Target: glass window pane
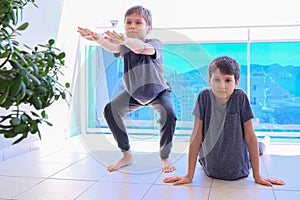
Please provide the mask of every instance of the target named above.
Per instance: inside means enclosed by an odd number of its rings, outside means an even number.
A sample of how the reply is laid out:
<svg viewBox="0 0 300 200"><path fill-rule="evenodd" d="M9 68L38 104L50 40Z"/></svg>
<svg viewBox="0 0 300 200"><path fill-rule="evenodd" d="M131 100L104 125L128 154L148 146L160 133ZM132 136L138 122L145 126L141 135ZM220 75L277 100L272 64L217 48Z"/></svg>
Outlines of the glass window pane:
<svg viewBox="0 0 300 200"><path fill-rule="evenodd" d="M212 59L218 56L227 55L236 59L241 64L241 79L239 87L240 88L247 92L247 43L209 43L207 44L165 44L164 47L165 69L166 78L172 86L174 95L175 105L178 120L177 129L185 128L192 129L192 123L194 118L192 114L197 97L200 91L204 88L209 87L208 82L208 65Z"/></svg>
<svg viewBox="0 0 300 200"><path fill-rule="evenodd" d="M297 53L300 52L300 42L258 42L250 43L250 87L248 92L247 85L247 43L240 43L172 44L164 44L165 72L166 79L171 84L173 91L175 107L178 119L177 130L188 130L192 129L193 118L192 111L198 94L201 89L208 87L207 78L207 68L210 61L217 56L226 55L233 57L241 64L241 78L239 87L249 94L250 101L255 115L254 124L256 131L296 132L300 132L300 58ZM122 80L123 68L122 60L105 51L99 47L91 46L86 48L87 61L86 66L88 68L87 79L88 105L88 128L108 127L103 117L103 111L104 105L122 91L124 88ZM125 118L127 127L137 129L159 129L157 122L158 116L151 108L146 107L132 113Z"/></svg>
<svg viewBox="0 0 300 200"><path fill-rule="evenodd" d="M256 118L255 128L259 131L288 132L300 132L300 59L299 55L300 49L300 42L256 42L251 44L251 90L251 102Z"/></svg>

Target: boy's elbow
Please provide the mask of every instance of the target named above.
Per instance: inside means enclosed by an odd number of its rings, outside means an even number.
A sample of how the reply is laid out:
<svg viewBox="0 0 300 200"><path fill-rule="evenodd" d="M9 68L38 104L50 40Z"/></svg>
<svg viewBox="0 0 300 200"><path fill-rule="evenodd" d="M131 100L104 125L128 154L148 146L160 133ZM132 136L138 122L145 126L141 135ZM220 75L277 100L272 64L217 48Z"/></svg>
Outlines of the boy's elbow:
<svg viewBox="0 0 300 200"><path fill-rule="evenodd" d="M144 48L139 48L131 50L136 54L144 54L145 50Z"/></svg>
<svg viewBox="0 0 300 200"><path fill-rule="evenodd" d="M120 51L118 50L112 49L114 50L110 50L111 53L120 53Z"/></svg>
<svg viewBox="0 0 300 200"><path fill-rule="evenodd" d="M134 49L133 52L137 54L152 55L156 54L155 53L155 50L154 49L146 48L136 48L138 49Z"/></svg>
<svg viewBox="0 0 300 200"><path fill-rule="evenodd" d="M256 136L257 135L253 134L247 137L245 137L245 140L248 145L258 144L257 143L258 141Z"/></svg>

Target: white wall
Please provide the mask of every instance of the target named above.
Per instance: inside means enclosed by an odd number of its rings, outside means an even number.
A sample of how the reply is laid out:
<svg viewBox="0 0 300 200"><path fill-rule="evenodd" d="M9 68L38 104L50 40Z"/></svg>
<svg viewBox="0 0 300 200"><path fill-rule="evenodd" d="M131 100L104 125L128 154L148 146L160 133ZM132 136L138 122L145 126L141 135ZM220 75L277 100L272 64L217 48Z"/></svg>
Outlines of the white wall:
<svg viewBox="0 0 300 200"><path fill-rule="evenodd" d="M291 24L300 23L300 13L298 7L298 0L287 0L283 1L265 0L228 0L224 1L218 0L187 0L183 1L179 0L147 0L115 0L111 1L91 0L80 1L70 0L65 0L66 11L69 18L73 20L68 23L91 27L110 25L108 20L117 19L123 23L125 10L134 5L142 5L150 9L153 15L153 25L158 28L177 27L192 27L215 26L257 25Z"/></svg>
<svg viewBox="0 0 300 200"><path fill-rule="evenodd" d="M22 32L21 40L22 42L31 46L35 46L38 44L45 44L50 39L56 39L57 37L61 16L62 7L63 7L64 0L36 0L37 7L33 6L32 4L28 4L23 11L23 22L29 22L29 26L26 30Z"/></svg>

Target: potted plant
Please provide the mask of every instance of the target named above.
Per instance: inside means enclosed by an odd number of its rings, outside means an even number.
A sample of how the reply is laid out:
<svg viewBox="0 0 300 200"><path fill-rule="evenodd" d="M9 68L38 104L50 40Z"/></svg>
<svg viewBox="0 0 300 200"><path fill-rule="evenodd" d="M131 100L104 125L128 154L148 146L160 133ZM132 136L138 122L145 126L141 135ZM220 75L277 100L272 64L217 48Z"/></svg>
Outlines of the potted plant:
<svg viewBox="0 0 300 200"><path fill-rule="evenodd" d="M58 80L60 75L62 75L62 69L65 65L64 61L65 53L61 51L54 46L55 40L50 39L47 44L42 45L38 45L33 48L19 43L17 38L21 36L20 32L24 30L28 27L29 23L27 22L21 24L22 11L24 7L30 3L36 6L34 0L1 0L0 3L0 134L3 134L5 138L18 138L12 143L15 144L27 138L28 134L38 134L41 139L41 134L39 129L39 125L44 122L52 127L50 122L46 121L47 116L45 110L50 105L61 98L66 100L67 89L70 86L69 83L61 84ZM31 109L21 109L28 104ZM6 115L2 110L7 110Z"/></svg>

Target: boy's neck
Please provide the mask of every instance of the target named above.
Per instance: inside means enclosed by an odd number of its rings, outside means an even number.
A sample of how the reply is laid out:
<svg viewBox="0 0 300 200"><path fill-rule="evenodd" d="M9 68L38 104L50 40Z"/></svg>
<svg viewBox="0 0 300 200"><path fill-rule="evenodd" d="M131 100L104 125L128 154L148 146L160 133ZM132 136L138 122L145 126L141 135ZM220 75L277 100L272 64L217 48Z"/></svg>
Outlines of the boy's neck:
<svg viewBox="0 0 300 200"><path fill-rule="evenodd" d="M220 106L224 106L228 101L228 99L222 99L218 98L215 96L217 102Z"/></svg>
<svg viewBox="0 0 300 200"><path fill-rule="evenodd" d="M210 91L215 99L219 106L223 106L229 101L230 97L228 99L226 98L227 99L223 98L218 98L213 92L211 88L211 91Z"/></svg>

